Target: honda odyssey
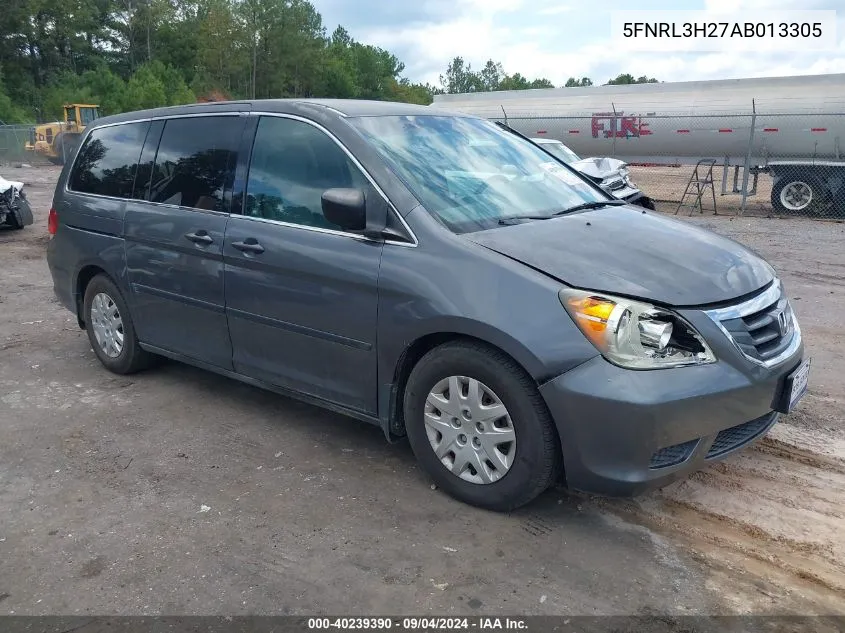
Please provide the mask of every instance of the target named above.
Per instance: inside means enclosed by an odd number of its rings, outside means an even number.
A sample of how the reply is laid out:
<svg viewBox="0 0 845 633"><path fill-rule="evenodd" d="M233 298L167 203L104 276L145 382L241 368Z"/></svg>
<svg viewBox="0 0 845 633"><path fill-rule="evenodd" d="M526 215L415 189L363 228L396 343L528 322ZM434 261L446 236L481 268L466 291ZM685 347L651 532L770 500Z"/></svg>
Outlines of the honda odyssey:
<svg viewBox="0 0 845 633"><path fill-rule="evenodd" d="M501 512L526 504L558 481L578 491L630 496L677 479L755 441L795 406L807 388L809 369L798 324L778 275L767 262L734 241L617 199L507 126L427 107L385 102L298 99L208 103L121 114L92 121L59 178L49 218L48 260L56 295L86 330L95 354L108 370L128 375L165 356L379 425L390 442L406 437L423 468L444 491L465 502Z"/></svg>

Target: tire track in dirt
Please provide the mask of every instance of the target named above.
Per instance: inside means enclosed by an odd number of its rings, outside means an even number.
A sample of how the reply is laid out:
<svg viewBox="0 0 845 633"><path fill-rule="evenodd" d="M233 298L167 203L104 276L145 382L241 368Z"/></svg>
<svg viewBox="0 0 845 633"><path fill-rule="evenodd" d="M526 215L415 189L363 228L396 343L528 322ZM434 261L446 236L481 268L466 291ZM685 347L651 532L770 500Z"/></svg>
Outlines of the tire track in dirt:
<svg viewBox="0 0 845 633"><path fill-rule="evenodd" d="M759 451L780 458L806 465L815 468L834 472L845 475L845 461L827 457L814 452L797 447L777 439L767 437L754 448Z"/></svg>
<svg viewBox="0 0 845 633"><path fill-rule="evenodd" d="M732 609L786 609L791 598L809 600L822 613L845 613L845 500L841 492L845 487L845 442L836 437L820 438L817 434L807 437L795 429L782 425L749 449L652 494L636 500L598 500L601 506L619 516L665 534L682 543L706 562ZM827 445L827 454L823 454L814 446L804 446L805 442ZM751 604L748 597L755 588L761 602Z"/></svg>

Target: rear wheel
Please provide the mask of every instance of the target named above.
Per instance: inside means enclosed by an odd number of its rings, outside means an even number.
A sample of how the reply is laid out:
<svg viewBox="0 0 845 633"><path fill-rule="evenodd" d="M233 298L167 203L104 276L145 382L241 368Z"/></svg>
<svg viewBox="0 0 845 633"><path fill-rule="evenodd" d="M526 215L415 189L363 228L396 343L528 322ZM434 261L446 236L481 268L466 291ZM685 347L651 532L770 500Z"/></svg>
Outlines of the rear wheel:
<svg viewBox="0 0 845 633"><path fill-rule="evenodd" d="M820 179L813 177L782 178L773 188L771 195L771 203L778 212L788 214L817 214L824 211L829 201L829 191Z"/></svg>
<svg viewBox="0 0 845 633"><path fill-rule="evenodd" d="M529 503L553 484L560 471L560 453L554 425L534 382L511 358L499 351L473 341L443 344L426 354L411 371L404 397L404 410L408 439L419 462L437 484L450 495L469 504L496 511L508 511Z"/></svg>
<svg viewBox="0 0 845 633"><path fill-rule="evenodd" d="M118 374L131 374L150 366L154 359L153 355L141 349L135 333L134 326L128 307L116 285L104 273L93 277L86 288L83 306L86 330L91 344L96 356L107 369Z"/></svg>

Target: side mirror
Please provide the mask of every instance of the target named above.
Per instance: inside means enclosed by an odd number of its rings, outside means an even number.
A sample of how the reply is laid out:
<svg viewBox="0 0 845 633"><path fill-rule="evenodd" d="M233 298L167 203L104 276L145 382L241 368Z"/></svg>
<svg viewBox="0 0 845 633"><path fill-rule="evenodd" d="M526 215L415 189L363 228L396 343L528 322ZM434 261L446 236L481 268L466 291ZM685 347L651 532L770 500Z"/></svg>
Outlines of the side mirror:
<svg viewBox="0 0 845 633"><path fill-rule="evenodd" d="M328 221L347 231L363 231L366 227L366 203L364 193L358 189L334 188L324 192L321 197L321 203L323 214Z"/></svg>
<svg viewBox="0 0 845 633"><path fill-rule="evenodd" d="M340 227L342 230L361 233L366 236L378 239L382 237L386 224L386 213L380 213L381 205L376 204L373 209L368 209L364 192L360 189L346 188L333 188L324 192L321 197L321 203L323 214L328 221Z"/></svg>

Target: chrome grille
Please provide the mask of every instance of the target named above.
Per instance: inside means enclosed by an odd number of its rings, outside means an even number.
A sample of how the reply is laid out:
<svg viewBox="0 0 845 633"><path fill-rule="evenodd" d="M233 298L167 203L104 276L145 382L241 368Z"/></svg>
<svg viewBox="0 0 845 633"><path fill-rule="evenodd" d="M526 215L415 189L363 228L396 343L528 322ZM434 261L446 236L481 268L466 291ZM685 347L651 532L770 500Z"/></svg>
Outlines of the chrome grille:
<svg viewBox="0 0 845 633"><path fill-rule="evenodd" d="M794 352L800 343L800 330L780 281L776 280L763 292L751 299L740 304L708 311L707 313L745 356L755 362L766 365L776 364Z"/></svg>
<svg viewBox="0 0 845 633"><path fill-rule="evenodd" d="M739 318L723 320L722 324L745 354L761 360L767 360L776 356L787 347L792 333L790 308L785 298L781 297L771 304L756 312Z"/></svg>

